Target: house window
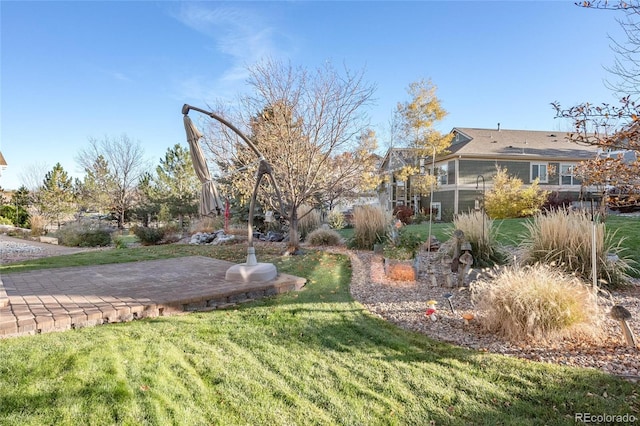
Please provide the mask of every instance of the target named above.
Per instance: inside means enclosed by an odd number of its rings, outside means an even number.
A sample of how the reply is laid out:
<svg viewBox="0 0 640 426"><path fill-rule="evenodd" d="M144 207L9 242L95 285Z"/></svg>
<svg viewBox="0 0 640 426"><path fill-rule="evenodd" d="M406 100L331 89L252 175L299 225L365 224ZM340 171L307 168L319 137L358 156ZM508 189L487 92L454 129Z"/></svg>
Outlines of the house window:
<svg viewBox="0 0 640 426"><path fill-rule="evenodd" d="M531 183L538 177L540 183L548 183L548 165L541 163L531 163Z"/></svg>
<svg viewBox="0 0 640 426"><path fill-rule="evenodd" d="M448 183L448 166L449 165L445 164L444 165L437 167L436 166L438 183L440 185L447 185Z"/></svg>
<svg viewBox="0 0 640 426"><path fill-rule="evenodd" d="M441 220L442 218L442 207L441 202L431 202L431 211L433 216L432 219L437 220Z"/></svg>
<svg viewBox="0 0 640 426"><path fill-rule="evenodd" d="M574 177L573 172L575 165L573 164L560 164L560 183L563 185L579 185L578 180Z"/></svg>

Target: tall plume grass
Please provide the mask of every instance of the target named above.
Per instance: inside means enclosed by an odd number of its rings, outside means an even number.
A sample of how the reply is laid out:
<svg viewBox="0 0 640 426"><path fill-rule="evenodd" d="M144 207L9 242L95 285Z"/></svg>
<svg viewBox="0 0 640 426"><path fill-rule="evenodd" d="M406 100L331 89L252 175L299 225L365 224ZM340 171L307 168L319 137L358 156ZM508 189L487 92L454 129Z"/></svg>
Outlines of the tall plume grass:
<svg viewBox="0 0 640 426"><path fill-rule="evenodd" d="M487 330L513 341L552 339L570 335L597 337L599 332L596 297L590 289L575 276L569 275L547 265L536 264L532 266L504 268L491 278L479 280L471 284L472 300L481 313L481 322Z"/></svg>
<svg viewBox="0 0 640 426"><path fill-rule="evenodd" d="M45 217L41 215L36 214L32 214L29 219L29 224L31 231L31 235L35 237L36 236L40 236L44 234L45 228L47 222Z"/></svg>
<svg viewBox="0 0 640 426"><path fill-rule="evenodd" d="M588 212L563 209L559 209L545 214L537 214L532 221L526 224L528 235L524 239L522 245L525 255L524 261L529 264L540 262L554 265L587 281L592 281L592 240L593 222ZM624 257L620 239L616 242L615 232L608 234L604 223L596 223L596 239L597 279L603 287L614 287L627 283L629 279L627 272L634 270L631 264L632 260ZM608 255L616 255L618 259L614 262Z"/></svg>
<svg viewBox="0 0 640 426"><path fill-rule="evenodd" d="M380 206L364 205L366 206L356 206L353 213L354 229L354 235L351 244L354 248L361 249L372 250L375 244L385 242L389 226L391 222L391 215L384 212Z"/></svg>
<svg viewBox="0 0 640 426"><path fill-rule="evenodd" d="M298 224L298 231L301 239L305 240L308 235L312 232L319 228L322 224L321 215L319 211L310 206L306 205L301 205L298 209L298 215L299 219Z"/></svg>
<svg viewBox="0 0 640 426"><path fill-rule="evenodd" d="M507 256L499 244L496 237L498 230L493 221L484 212L476 211L457 215L453 220L454 230L458 229L464 232L465 238L472 245L472 253L474 260L474 266L484 267L489 266L506 261Z"/></svg>

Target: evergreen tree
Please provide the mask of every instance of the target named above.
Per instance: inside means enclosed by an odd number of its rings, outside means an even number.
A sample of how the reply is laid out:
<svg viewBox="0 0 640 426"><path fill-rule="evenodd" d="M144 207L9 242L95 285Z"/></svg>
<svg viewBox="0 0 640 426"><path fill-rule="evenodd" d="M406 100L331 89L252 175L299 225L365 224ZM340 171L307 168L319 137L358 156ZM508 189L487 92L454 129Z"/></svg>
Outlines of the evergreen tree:
<svg viewBox="0 0 640 426"><path fill-rule="evenodd" d="M201 185L195 173L189 151L177 143L173 148L169 148L166 153L164 158L160 159L160 164L156 167L155 188L155 194L152 194L152 200L154 196L159 203L166 206L171 217L177 217L181 223L184 216L190 216L196 214L198 210L198 198Z"/></svg>
<svg viewBox="0 0 640 426"><path fill-rule="evenodd" d="M85 167L85 175L84 180L77 185L78 198L82 208L88 211L93 211L101 213L111 212L114 210L113 201L113 195L117 188L116 182L110 171L109 164L103 155L98 155L97 157L89 167Z"/></svg>
<svg viewBox="0 0 640 426"><path fill-rule="evenodd" d="M18 189L13 195L12 204L16 206L16 221L15 219L16 226L25 227L27 226L29 219L28 207L32 204L32 195L25 185L21 185Z"/></svg>
<svg viewBox="0 0 640 426"><path fill-rule="evenodd" d="M143 226L149 226L150 221L156 219L160 210L160 206L156 189L154 185L154 180L153 175L149 172L145 172L140 179L137 187L138 201L136 206L133 210L133 212L138 219L142 222Z"/></svg>
<svg viewBox="0 0 640 426"><path fill-rule="evenodd" d="M61 221L65 215L72 213L75 209L75 199L72 179L63 168L61 164L57 163L45 176L43 183L39 190L38 203L43 214L51 221L55 222L59 229Z"/></svg>

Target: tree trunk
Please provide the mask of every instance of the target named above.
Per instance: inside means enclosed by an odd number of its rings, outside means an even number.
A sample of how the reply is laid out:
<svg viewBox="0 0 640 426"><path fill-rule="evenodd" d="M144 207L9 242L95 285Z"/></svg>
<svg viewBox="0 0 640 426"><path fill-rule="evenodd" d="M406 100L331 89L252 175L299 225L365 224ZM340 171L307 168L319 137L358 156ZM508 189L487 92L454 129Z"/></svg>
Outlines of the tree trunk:
<svg viewBox="0 0 640 426"><path fill-rule="evenodd" d="M294 204L291 209L290 215L289 236L289 242L287 250L287 253L291 254L295 254L299 249L299 240L298 225L297 208Z"/></svg>

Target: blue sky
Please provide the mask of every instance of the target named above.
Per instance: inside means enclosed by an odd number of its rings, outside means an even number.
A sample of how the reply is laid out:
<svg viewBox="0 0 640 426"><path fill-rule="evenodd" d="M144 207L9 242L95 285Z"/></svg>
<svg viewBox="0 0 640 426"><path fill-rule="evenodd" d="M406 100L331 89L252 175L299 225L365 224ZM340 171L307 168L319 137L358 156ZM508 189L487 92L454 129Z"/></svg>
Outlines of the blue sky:
<svg viewBox="0 0 640 426"><path fill-rule="evenodd" d="M614 63L608 35L622 38L617 12L580 9L570 1L539 2L493 1L453 2L310 2L304 1L278 2L78 1L4 1L0 1L0 148L9 165L0 179L0 185L6 189L17 189L27 169L59 162L74 176L82 176L74 159L90 138L117 137L123 134L140 142L153 165L173 144L185 142L180 109L185 102L202 107L246 90L246 67L268 56L313 68L328 60L353 70L365 69L366 81L376 85L375 104L367 111L384 147L390 115L398 102L408 100L406 86L422 78L431 78L449 115L438 127L446 133L453 127L495 127L499 121L504 129L569 130L566 123L555 119L550 103L556 101L567 106L582 102L611 102L615 98L602 81L612 78L603 67Z"/></svg>

